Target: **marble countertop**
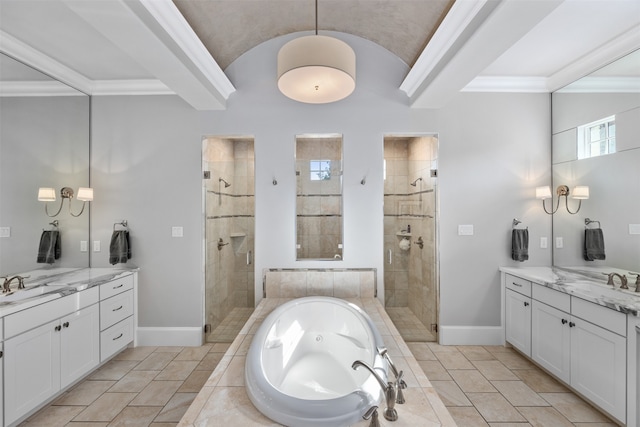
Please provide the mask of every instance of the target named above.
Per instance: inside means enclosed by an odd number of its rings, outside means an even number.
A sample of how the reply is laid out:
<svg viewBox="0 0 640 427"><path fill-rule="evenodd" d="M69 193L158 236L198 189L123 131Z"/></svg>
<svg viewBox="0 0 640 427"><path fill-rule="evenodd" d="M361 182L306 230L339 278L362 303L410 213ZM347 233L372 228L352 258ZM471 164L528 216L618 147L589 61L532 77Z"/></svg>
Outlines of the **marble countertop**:
<svg viewBox="0 0 640 427"><path fill-rule="evenodd" d="M640 317L640 292L636 293L635 276L630 276L628 271L613 268L593 267L577 267L573 268L555 267L501 267L500 271L529 280L535 283L600 305L618 311ZM616 272L622 275L627 275L629 290L619 290L620 283L619 278L614 278L615 286L607 285L606 273Z"/></svg>
<svg viewBox="0 0 640 427"><path fill-rule="evenodd" d="M13 291L17 285L16 280L11 284L13 292L5 294L0 294L0 317L10 314L87 289L94 287L134 272L138 268L117 268L56 268L35 270L19 274L24 277L29 276L24 281L25 289Z"/></svg>
<svg viewBox="0 0 640 427"><path fill-rule="evenodd" d="M244 377L244 366L248 349L257 328L274 308L291 299L283 298L264 298L259 304L215 369L179 423L178 427L231 426L256 427L261 426L281 426L260 413L250 401L245 390ZM398 421L390 422L384 419L380 410L379 420L381 426L394 427L424 426L437 427L454 427L456 424L445 406L378 300L371 298L344 298L363 308L375 323L396 366L404 372L404 378L408 385L404 392L407 403L395 406L399 416ZM351 427L368 427L369 421L361 420Z"/></svg>

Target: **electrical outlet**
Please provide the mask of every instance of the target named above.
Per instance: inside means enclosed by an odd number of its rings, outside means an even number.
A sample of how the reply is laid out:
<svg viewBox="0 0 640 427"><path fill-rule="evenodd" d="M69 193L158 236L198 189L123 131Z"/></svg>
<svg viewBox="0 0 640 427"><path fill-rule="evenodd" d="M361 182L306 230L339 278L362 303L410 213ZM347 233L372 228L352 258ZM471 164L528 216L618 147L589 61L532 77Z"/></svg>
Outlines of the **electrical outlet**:
<svg viewBox="0 0 640 427"><path fill-rule="evenodd" d="M556 237L555 242L555 247L559 249L563 248L563 237Z"/></svg>
<svg viewBox="0 0 640 427"><path fill-rule="evenodd" d="M474 226L471 224L467 224L465 225L458 225L458 235L473 235L474 233Z"/></svg>
<svg viewBox="0 0 640 427"><path fill-rule="evenodd" d="M548 241L547 237L541 237L540 240L540 248L545 249L549 248L548 247Z"/></svg>
<svg viewBox="0 0 640 427"><path fill-rule="evenodd" d="M87 252L88 250L88 241L80 241L80 251L83 252Z"/></svg>
<svg viewBox="0 0 640 427"><path fill-rule="evenodd" d="M11 233L10 231L10 227L0 227L0 237L10 237Z"/></svg>
<svg viewBox="0 0 640 427"><path fill-rule="evenodd" d="M171 233L172 237L183 237L183 227L181 226L174 226L172 227L172 231Z"/></svg>
<svg viewBox="0 0 640 427"><path fill-rule="evenodd" d="M98 240L93 242L93 252L100 252L101 250L101 241Z"/></svg>

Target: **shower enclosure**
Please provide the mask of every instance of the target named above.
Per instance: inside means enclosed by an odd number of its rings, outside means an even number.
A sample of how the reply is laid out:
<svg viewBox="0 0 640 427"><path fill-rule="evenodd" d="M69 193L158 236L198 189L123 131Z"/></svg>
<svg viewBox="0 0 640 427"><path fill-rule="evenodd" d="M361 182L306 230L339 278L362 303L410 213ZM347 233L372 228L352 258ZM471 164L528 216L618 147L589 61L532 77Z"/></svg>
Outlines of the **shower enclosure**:
<svg viewBox="0 0 640 427"><path fill-rule="evenodd" d="M203 181L205 217L205 337L207 342L231 342L254 309L254 275L253 264L254 232L254 143L251 137L204 137L203 142Z"/></svg>
<svg viewBox="0 0 640 427"><path fill-rule="evenodd" d="M416 136L385 136L384 141L384 239L385 261L384 281L386 309L405 341L437 341L437 329L439 290L438 286L437 241L437 160L438 138L436 134Z"/></svg>

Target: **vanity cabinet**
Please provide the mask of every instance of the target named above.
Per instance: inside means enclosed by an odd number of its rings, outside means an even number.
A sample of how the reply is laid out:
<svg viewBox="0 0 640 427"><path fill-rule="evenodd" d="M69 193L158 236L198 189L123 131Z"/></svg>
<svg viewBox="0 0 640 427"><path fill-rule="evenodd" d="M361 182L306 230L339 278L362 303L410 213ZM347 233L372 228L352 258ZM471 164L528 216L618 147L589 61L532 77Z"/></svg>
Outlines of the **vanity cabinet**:
<svg viewBox="0 0 640 427"><path fill-rule="evenodd" d="M504 284L505 288L505 340L546 370L616 419L624 423L627 418L627 316L622 313L553 289L509 275L505 274ZM528 353L526 347L527 331L522 329L526 327L529 320L530 347Z"/></svg>
<svg viewBox="0 0 640 427"><path fill-rule="evenodd" d="M5 341L4 369L6 374L4 379L5 403L5 425L10 425L97 366L99 362L99 321L98 290L90 289L71 296L7 316L5 330L15 335ZM30 311L34 320L50 316L56 318L32 329L25 318ZM22 333L20 326L25 321L27 331ZM62 311L67 311L66 315L58 317Z"/></svg>
<svg viewBox="0 0 640 427"><path fill-rule="evenodd" d="M134 289L134 277L131 275L100 285L100 344L101 349L100 362L105 361L128 345L133 339Z"/></svg>

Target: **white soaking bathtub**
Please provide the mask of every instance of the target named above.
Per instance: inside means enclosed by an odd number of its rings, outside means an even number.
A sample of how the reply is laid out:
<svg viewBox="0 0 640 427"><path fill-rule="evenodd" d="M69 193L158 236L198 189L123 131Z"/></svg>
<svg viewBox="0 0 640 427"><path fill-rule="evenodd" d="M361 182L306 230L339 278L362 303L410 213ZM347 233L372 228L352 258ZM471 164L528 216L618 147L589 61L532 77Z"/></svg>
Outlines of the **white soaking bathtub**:
<svg viewBox="0 0 640 427"><path fill-rule="evenodd" d="M290 301L280 306L270 313L257 330L247 355L245 367L245 383L249 399L259 411L271 419L288 427L337 426L347 426L361 420L364 413L373 405L380 405L384 397L378 381L365 369L352 370L353 361L360 360L372 367L386 381L388 374L386 361L380 356L377 349L384 347L381 335L367 314L355 305L339 299L327 297L306 297Z"/></svg>

